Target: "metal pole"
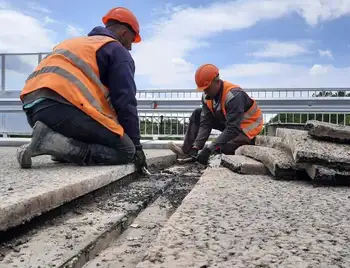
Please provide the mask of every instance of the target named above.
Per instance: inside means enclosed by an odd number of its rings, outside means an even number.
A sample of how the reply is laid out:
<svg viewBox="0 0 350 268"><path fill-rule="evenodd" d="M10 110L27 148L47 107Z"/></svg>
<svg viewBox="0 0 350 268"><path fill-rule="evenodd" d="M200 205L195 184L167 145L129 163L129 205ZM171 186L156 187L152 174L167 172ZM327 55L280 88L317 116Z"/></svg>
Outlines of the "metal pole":
<svg viewBox="0 0 350 268"><path fill-rule="evenodd" d="M2 54L1 57L1 90L4 91L5 91L5 73L6 67L5 54Z"/></svg>

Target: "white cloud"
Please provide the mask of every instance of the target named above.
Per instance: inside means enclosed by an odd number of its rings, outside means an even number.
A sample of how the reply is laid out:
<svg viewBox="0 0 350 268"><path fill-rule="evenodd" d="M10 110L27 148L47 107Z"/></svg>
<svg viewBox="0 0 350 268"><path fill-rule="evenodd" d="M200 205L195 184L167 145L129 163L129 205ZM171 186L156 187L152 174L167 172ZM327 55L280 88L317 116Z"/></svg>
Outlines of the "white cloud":
<svg viewBox="0 0 350 268"><path fill-rule="evenodd" d="M303 17L309 25L314 26L321 22L334 19L350 13L350 0L334 0L330 1L320 0L237 0L231 0L204 6L195 7L166 7L165 17L156 22L152 22L150 38L144 39L142 43L134 45L132 53L135 59L137 75L141 76L140 80L148 79L149 84L156 87L193 87L193 78L195 66L186 59L191 52L207 44L207 39L225 31L236 31L251 27L262 21L277 19L289 14L296 13ZM291 46L283 46L289 50L284 55L305 52L301 47ZM179 70L175 59L183 59L182 68ZM188 68L188 74L182 71ZM141 26L141 30L145 28Z"/></svg>
<svg viewBox="0 0 350 268"><path fill-rule="evenodd" d="M35 11L39 11L38 12L50 14L51 12L52 11L42 6L35 2L28 2L27 4L29 8Z"/></svg>
<svg viewBox="0 0 350 268"><path fill-rule="evenodd" d="M50 30L43 27L40 21L32 17L16 11L10 10L0 10L0 52L10 52L14 53L25 52L31 52L46 51L52 48L54 33ZM12 27L8 27L9 24Z"/></svg>
<svg viewBox="0 0 350 268"><path fill-rule="evenodd" d="M44 23L45 25L54 23L58 23L58 21L48 16L45 16L44 19Z"/></svg>
<svg viewBox="0 0 350 268"><path fill-rule="evenodd" d="M0 52L11 53L29 53L46 52L50 51L53 46L55 34L54 32L44 27L41 21L17 11L6 9L0 9ZM38 55L25 55L21 56L11 55L5 56L6 66L6 71L5 75L6 89L20 89L28 75L34 69L38 62ZM11 24L11 28L7 26Z"/></svg>
<svg viewBox="0 0 350 268"><path fill-rule="evenodd" d="M264 58L283 58L294 57L300 55L305 54L310 52L308 48L308 43L300 41L298 42L290 42L270 41L265 41L261 42L252 42L257 44L262 47L262 48L257 51L248 54L255 57Z"/></svg>
<svg viewBox="0 0 350 268"><path fill-rule="evenodd" d="M68 36L73 37L81 36L82 34L83 29L77 27L71 26L73 25L68 25L66 29L66 32Z"/></svg>
<svg viewBox="0 0 350 268"><path fill-rule="evenodd" d="M310 70L309 69L309 74L313 76L324 75L328 73L329 68L326 66L321 65L319 64L315 64L315 66L314 64Z"/></svg>
<svg viewBox="0 0 350 268"><path fill-rule="evenodd" d="M331 59L333 59L333 56L331 51L329 50L322 50L318 49L319 55L322 57L327 57Z"/></svg>
<svg viewBox="0 0 350 268"><path fill-rule="evenodd" d="M350 83L350 76L348 75L350 71L350 67L344 68L337 68L331 65L327 65L327 66L316 64L312 66L306 66L294 64L287 64L268 62L259 62L261 63L247 64L236 64L222 68L220 72L221 78L231 81L238 84L244 88L255 88L288 87L348 87Z"/></svg>

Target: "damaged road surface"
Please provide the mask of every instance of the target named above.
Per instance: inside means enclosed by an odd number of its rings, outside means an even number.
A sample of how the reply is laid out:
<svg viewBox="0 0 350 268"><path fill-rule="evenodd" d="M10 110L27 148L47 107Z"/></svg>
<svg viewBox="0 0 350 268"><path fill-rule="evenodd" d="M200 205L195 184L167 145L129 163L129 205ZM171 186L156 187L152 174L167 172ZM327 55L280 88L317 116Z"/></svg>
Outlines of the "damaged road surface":
<svg viewBox="0 0 350 268"><path fill-rule="evenodd" d="M120 180L117 184L75 200L49 213L44 215L21 235L16 236L17 229L11 231L16 233L8 235L8 240L2 243L0 250L0 267L69 267L73 268L84 267L135 267L137 263L141 261L144 253L154 239L163 225L181 203L183 198L191 191L201 174L200 168L193 165L168 168L162 172L153 170L151 176L136 179L131 176Z"/></svg>

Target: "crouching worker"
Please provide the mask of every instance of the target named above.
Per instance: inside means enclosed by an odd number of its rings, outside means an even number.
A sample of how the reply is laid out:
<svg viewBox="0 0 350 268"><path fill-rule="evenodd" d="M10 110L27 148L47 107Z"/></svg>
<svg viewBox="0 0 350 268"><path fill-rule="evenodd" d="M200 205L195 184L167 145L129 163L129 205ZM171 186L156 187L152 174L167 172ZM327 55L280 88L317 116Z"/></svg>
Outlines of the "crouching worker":
<svg viewBox="0 0 350 268"><path fill-rule="evenodd" d="M53 160L74 163L80 165L94 165L101 164L116 165L134 162L139 171L146 166L146 160L140 141L139 120L137 111L136 88L134 77L135 66L129 51L133 42L138 44L141 40L138 21L131 11L123 8L114 8L105 15L102 20L106 27L96 27L86 36L69 39L57 45L49 55L41 61L36 69L27 79L20 96L29 124L33 129L31 142L27 145L21 147L17 152L17 159L21 168L30 168L32 163L31 158L40 155L51 155Z"/></svg>
<svg viewBox="0 0 350 268"><path fill-rule="evenodd" d="M220 79L218 68L211 64L205 64L198 68L195 75L195 79L198 91L203 91L202 100L202 107L195 110L191 115L189 124L182 147L178 146L170 142L170 149L178 155L182 157L190 156L194 157L202 164L207 164L210 155L218 153L229 154L235 154L235 150L242 145L251 145L255 143L255 138L261 131L263 127L263 120L262 113L256 102L247 95L239 86ZM212 128L223 132L208 146L203 148L210 135Z"/></svg>

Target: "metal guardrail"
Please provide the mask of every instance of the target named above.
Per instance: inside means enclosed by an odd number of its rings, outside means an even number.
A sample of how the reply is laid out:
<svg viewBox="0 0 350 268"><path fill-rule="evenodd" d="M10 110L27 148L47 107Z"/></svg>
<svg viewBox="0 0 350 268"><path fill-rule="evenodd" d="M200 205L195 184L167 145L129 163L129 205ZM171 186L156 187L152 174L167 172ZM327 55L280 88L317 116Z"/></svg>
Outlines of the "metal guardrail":
<svg viewBox="0 0 350 268"><path fill-rule="evenodd" d="M349 124L350 104L350 88L249 88L244 90L257 101L264 114L265 122L272 119L281 122L286 121L290 123L299 122L314 118L323 121L345 124ZM201 93L191 89L140 89L137 93L138 106L142 136L163 136L182 137L185 132L189 116L194 109L200 107ZM31 130L28 125L22 109L22 105L19 98L20 88L31 71L48 53L23 53L19 54L0 54L1 62L0 119L0 135L28 135ZM7 70L21 71L23 81L14 81L5 75ZM6 85L6 81L16 82L19 86L11 87Z"/></svg>

